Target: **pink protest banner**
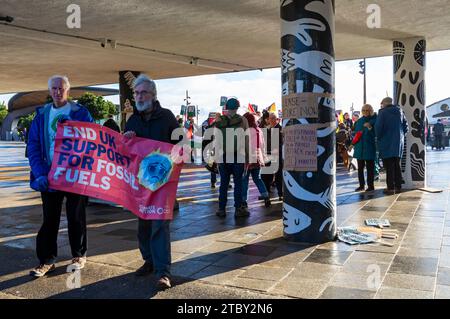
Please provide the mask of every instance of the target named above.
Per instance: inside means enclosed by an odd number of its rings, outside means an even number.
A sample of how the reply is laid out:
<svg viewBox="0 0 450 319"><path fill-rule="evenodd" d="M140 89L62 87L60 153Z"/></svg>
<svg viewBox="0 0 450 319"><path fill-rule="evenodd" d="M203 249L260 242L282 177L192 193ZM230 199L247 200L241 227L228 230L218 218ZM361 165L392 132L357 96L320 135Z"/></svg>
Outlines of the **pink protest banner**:
<svg viewBox="0 0 450 319"><path fill-rule="evenodd" d="M68 121L58 125L55 143L55 151L52 166L48 176L50 188L56 190L71 192L116 203L125 207L142 219L153 220L167 220L173 218L173 209L182 163L172 144L137 137L130 139L126 139L119 133L97 124L81 122Z"/></svg>

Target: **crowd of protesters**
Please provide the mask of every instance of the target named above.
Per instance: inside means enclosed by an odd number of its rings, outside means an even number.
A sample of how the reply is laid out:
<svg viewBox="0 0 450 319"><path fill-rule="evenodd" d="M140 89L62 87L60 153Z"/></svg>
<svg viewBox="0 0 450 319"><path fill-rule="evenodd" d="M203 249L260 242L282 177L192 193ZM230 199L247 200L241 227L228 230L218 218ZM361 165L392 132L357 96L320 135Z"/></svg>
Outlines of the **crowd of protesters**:
<svg viewBox="0 0 450 319"><path fill-rule="evenodd" d="M31 169L30 184L31 188L41 193L43 214L43 221L36 240L36 249L39 265L30 271L32 277L42 277L56 269L55 265L58 254L57 239L63 202L65 201L70 246L72 255L71 269L80 270L85 267L87 252L86 206L88 198L79 194L54 190L49 188L48 176L55 152L56 123L68 120L86 122L94 122L87 108L69 99L70 84L68 77L55 75L48 80L49 91L52 101L37 110L28 135L27 155ZM217 133L222 131L221 137L213 140L216 161L211 164L211 186L215 187L218 172L220 176L219 207L217 217L226 217L227 194L233 176L235 217L240 218L249 216L248 203L249 180L251 176L259 191L265 206L271 206L270 192L273 184L278 192L278 196L282 199L282 172L281 135L274 135L280 140L276 143L269 138L264 138L264 130L273 131L281 128L276 114L249 112L242 116L236 113L241 104L236 98L230 98L226 104L226 114L219 114L207 125ZM136 137L145 138L177 145L182 139L173 140L174 130L183 129L191 133L191 141L195 123L191 117L184 123L182 117L177 117L168 109L162 107L157 98L157 91L155 82L142 73L133 83L135 110L126 122L123 135L126 140ZM170 220L146 220L139 218L137 232L138 244L144 263L135 272L136 276L144 276L154 272L158 278L157 285L161 288L171 288L171 270ZM103 126L118 132L122 130L110 116ZM249 133L244 138L234 135L228 136L228 130L239 130ZM278 164L273 172L261 174L262 168L273 163ZM231 145L235 146L230 149L224 146ZM267 143L271 149L267 152ZM241 137L246 134L238 133Z"/></svg>
<svg viewBox="0 0 450 319"><path fill-rule="evenodd" d="M211 173L211 187L215 188L218 174L220 176L219 205L216 215L221 219L227 216L228 191L231 187L231 176L233 181L235 218L249 217L249 182L251 177L259 192L258 203L268 208L272 205L272 191L276 192L277 200L283 200L283 156L282 152L283 136L279 117L268 108L261 113L251 109L243 115L237 114L241 104L237 98L228 98L224 111L207 120L202 127L203 137L209 129L214 130L210 142L203 138L203 159ZM66 211L73 269L81 270L85 267L87 250L86 209L87 197L73 193L49 189L48 177L55 150L56 123L68 120L92 122L92 117L85 107L68 99L70 87L69 79L64 76L53 76L47 81L52 102L38 109L29 131L27 153L31 168L30 186L41 193L43 212L43 222L36 239L36 249L39 265L29 273L35 277L41 277L54 270L57 256L57 240L63 200L66 199ZM400 107L394 105L391 98L384 98L378 115L368 103L362 107L361 116L345 114L339 122L336 135L338 152L347 168L351 168L353 158L357 160L359 186L356 191L373 191L378 167L378 158L382 159L386 174L387 188L383 191L387 194L394 194L401 191L402 183L400 160L404 147L404 137L408 130L408 124ZM135 113L126 121L123 135L127 140L137 137L175 144L182 140L173 140L173 132L179 128L190 132L193 147L194 121L190 117L186 122L161 106L157 98L156 83L143 73L134 82ZM158 277L158 286L165 288L171 287L171 271L170 220L145 220L139 218L137 232L138 244L144 263L136 272L137 277L155 273ZM118 132L121 128L110 117L104 125ZM443 130L439 122L433 131L437 137Z"/></svg>

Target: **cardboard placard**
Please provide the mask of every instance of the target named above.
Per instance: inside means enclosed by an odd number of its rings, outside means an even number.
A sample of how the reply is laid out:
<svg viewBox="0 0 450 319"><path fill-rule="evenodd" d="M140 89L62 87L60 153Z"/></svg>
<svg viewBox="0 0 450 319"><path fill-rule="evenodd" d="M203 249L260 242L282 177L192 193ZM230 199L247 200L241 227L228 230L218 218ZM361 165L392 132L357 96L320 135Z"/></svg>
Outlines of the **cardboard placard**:
<svg viewBox="0 0 450 319"><path fill-rule="evenodd" d="M313 93L310 92L306 93L297 93L283 96L282 101L282 108L283 118L287 119L292 118L318 118L318 111L319 103L321 98L334 98L334 94L322 93Z"/></svg>
<svg viewBox="0 0 450 319"><path fill-rule="evenodd" d="M351 245L365 244L372 243L377 241L377 235L372 233L363 233L359 231L358 231L356 227L348 226L350 227L343 227L338 229L338 239L343 242L347 243Z"/></svg>
<svg viewBox="0 0 450 319"><path fill-rule="evenodd" d="M283 129L284 143L284 169L289 171L312 172L317 171L317 147L318 143L317 138L317 124L309 124L307 125L295 125L286 127Z"/></svg>
<svg viewBox="0 0 450 319"><path fill-rule="evenodd" d="M367 219L366 218L365 223L367 226L371 226L380 227L378 226L386 227L390 227L391 225L388 219L384 219L370 218L372 219Z"/></svg>

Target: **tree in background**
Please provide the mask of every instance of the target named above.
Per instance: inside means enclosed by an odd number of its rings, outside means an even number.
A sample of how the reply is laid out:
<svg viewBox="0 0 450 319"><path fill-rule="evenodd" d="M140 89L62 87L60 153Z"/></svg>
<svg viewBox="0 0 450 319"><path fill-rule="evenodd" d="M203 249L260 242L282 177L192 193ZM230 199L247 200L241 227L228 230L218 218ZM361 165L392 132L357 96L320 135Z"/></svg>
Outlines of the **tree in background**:
<svg viewBox="0 0 450 319"><path fill-rule="evenodd" d="M31 128L31 123L35 116L36 112L33 112L33 113L26 115L20 117L17 125L18 129L22 131L25 129L29 132L30 126Z"/></svg>
<svg viewBox="0 0 450 319"><path fill-rule="evenodd" d="M104 100L103 96L97 96L91 93L85 93L79 98L78 103L84 106L88 109L92 116L96 121L106 118L110 114L115 115L119 113L115 104L109 101ZM35 116L35 112L32 113L19 118L18 127L21 132L26 128L27 132L30 129L31 123ZM6 105L5 108L5 115L2 119L2 104L0 104L0 125L1 122L7 114ZM51 96L47 96L47 103L53 102ZM72 97L68 99L73 100Z"/></svg>
<svg viewBox="0 0 450 319"><path fill-rule="evenodd" d="M104 119L110 114L114 115L118 114L118 111L116 105L110 101L106 101L102 96L96 96L95 94L87 92L82 95L78 100L78 103L86 107L89 111L94 120L97 121Z"/></svg>
<svg viewBox="0 0 450 319"><path fill-rule="evenodd" d="M7 107L4 102L0 103L0 128L2 124L4 119L5 119L8 113Z"/></svg>

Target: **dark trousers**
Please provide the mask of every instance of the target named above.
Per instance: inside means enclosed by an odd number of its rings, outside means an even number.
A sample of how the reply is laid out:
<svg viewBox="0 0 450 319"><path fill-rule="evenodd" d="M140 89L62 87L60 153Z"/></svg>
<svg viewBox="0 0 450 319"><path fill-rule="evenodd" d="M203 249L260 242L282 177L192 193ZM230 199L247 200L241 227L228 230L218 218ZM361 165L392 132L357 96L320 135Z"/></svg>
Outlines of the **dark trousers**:
<svg viewBox="0 0 450 319"><path fill-rule="evenodd" d="M442 148L443 148L442 137L442 135L435 135L435 146L437 150L438 148L438 150Z"/></svg>
<svg viewBox="0 0 450 319"><path fill-rule="evenodd" d="M219 208L224 210L226 207L228 194L228 188L230 181L231 176L233 176L234 186L234 207L238 208L242 206L242 188L243 182L244 164L240 163L219 163L219 170L221 182L219 192Z"/></svg>
<svg viewBox="0 0 450 319"><path fill-rule="evenodd" d="M142 256L146 263L152 264L155 270L156 275L159 277L165 276L170 277L171 255L170 232L170 221L166 220L147 220L139 219L138 224L138 236L139 248Z"/></svg>
<svg viewBox="0 0 450 319"><path fill-rule="evenodd" d="M394 157L396 158L391 158L383 159L383 166L385 167L386 173L387 188L390 190L399 189L401 189L402 185L402 176L400 164L400 158L398 157Z"/></svg>
<svg viewBox="0 0 450 319"><path fill-rule="evenodd" d="M366 166L367 170L367 185L370 189L374 187L374 178L375 164L374 160L357 160L358 164L358 176L360 187L364 188L365 186L365 182L364 169Z"/></svg>
<svg viewBox="0 0 450 319"><path fill-rule="evenodd" d="M66 199L66 212L68 224L68 232L71 251L73 258L86 256L87 246L86 213L85 214L86 201L86 197L81 195L70 193L57 191L55 192L42 192L41 196L43 203L43 223L38 233L36 240L36 248L37 256L41 264L51 264L56 261L57 253L57 238L59 230L60 220L64 196Z"/></svg>
<svg viewBox="0 0 450 319"><path fill-rule="evenodd" d="M278 196L283 196L283 169L281 165L278 170L275 174L262 174L261 177L268 192L270 197L272 183L275 181L275 183L277 190Z"/></svg>

